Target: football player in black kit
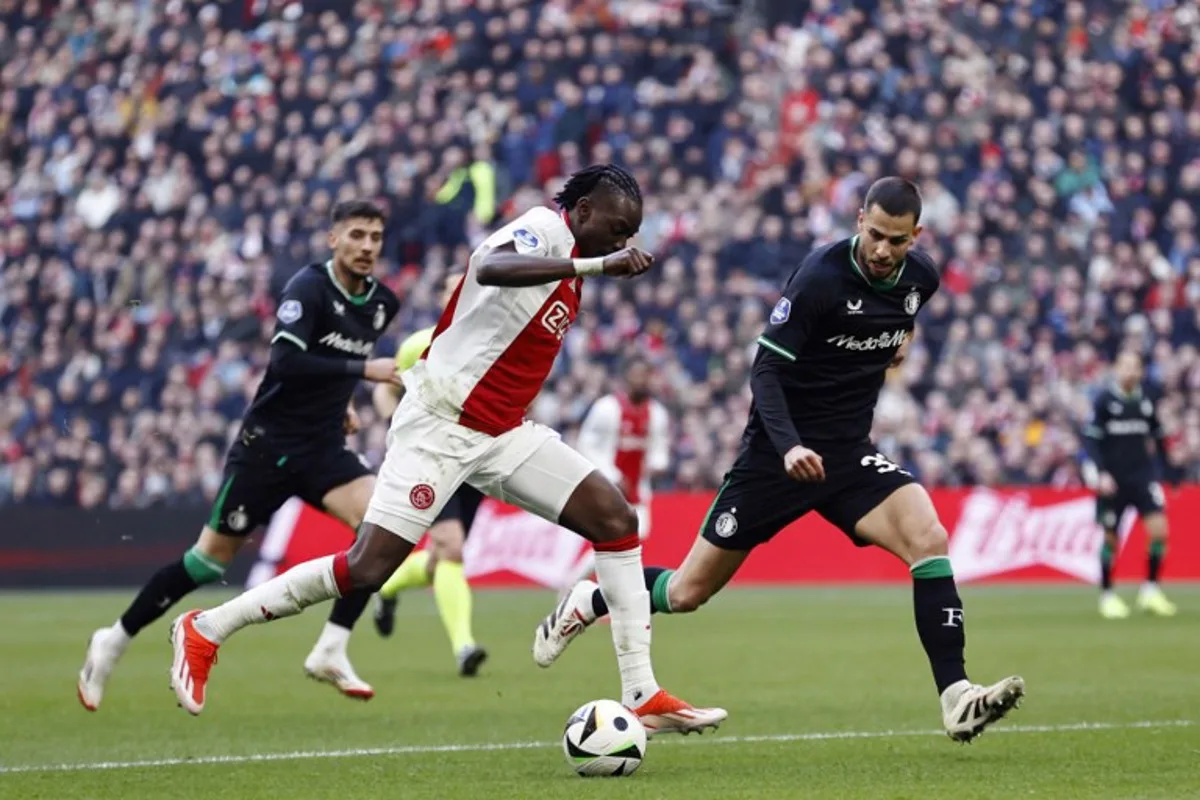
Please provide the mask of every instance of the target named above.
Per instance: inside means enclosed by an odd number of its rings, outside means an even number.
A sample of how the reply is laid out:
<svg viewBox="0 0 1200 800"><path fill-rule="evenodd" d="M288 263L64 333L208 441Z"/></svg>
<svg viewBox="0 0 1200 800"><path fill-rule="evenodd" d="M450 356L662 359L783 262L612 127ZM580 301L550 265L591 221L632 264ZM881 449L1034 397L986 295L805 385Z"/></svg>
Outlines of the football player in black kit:
<svg viewBox="0 0 1200 800"><path fill-rule="evenodd" d="M1168 535L1164 493L1159 480L1160 472L1156 461L1161 459L1163 469L1168 468L1163 433L1153 401L1142 392L1143 365L1139 355L1129 350L1119 354L1114 364L1114 382L1099 393L1094 401L1091 419L1083 432L1088 458L1084 465L1085 482L1097 492L1097 521L1103 528L1105 537L1101 552L1101 594L1099 611L1106 619L1121 619L1130 616L1129 606L1113 591L1112 571L1119 544L1118 524L1124 511L1131 507L1141 515L1148 537L1147 577L1137 597L1138 609L1160 616L1174 616L1178 609L1163 593L1158 583Z"/></svg>
<svg viewBox="0 0 1200 800"><path fill-rule="evenodd" d="M857 236L814 250L790 277L761 337L751 376L753 402L739 454L707 516L691 552L677 570L645 569L653 612L676 613L695 611L731 579L751 551L804 514L816 511L861 546L876 544L901 558L911 571L917 630L932 667L946 732L956 741L969 742L1018 704L1024 693L1024 680L1014 675L988 687L968 681L964 665L965 619L948 557L948 537L926 492L907 472L877 450L869 440L874 408L888 368L898 361L913 330L917 313L939 287L939 273L929 256L912 247L920 231L921 197L913 183L891 176L872 184L858 219ZM578 585L535 630L534 658L542 667L551 664L572 640L607 610L602 596L590 581Z"/></svg>
<svg viewBox="0 0 1200 800"><path fill-rule="evenodd" d="M268 368L244 419L239 435L228 452L221 489L195 546L153 575L118 621L92 635L76 689L79 700L90 712L98 709L108 678L133 637L197 587L219 581L251 532L268 522L272 514L293 495L327 512L357 531L374 487L372 470L346 445L345 435L358 430L359 421L349 402L360 380L400 384L392 358L368 359L373 347L400 308L393 292L371 276L383 245L384 213L366 201L347 201L334 207L329 235L332 259L302 268L286 285L277 312ZM303 666L310 677L332 684L346 696L369 700L374 690L354 673L345 650L350 631L369 600L369 592L357 592L336 601L325 629Z"/></svg>

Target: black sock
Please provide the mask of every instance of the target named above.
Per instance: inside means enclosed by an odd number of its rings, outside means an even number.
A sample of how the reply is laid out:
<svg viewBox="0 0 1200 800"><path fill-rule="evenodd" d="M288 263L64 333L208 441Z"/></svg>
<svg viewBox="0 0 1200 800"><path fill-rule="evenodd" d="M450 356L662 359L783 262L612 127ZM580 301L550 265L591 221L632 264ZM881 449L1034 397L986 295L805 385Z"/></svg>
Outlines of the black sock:
<svg viewBox="0 0 1200 800"><path fill-rule="evenodd" d="M1162 563L1166 548L1166 542L1162 540L1152 540L1149 545L1148 555L1147 578L1148 582L1153 583L1157 583L1159 579Z"/></svg>
<svg viewBox="0 0 1200 800"><path fill-rule="evenodd" d="M332 624L351 630L368 605L372 592L366 589L359 589L351 592L335 601L328 620Z"/></svg>
<svg viewBox="0 0 1200 800"><path fill-rule="evenodd" d="M965 633L962 605L950 567L949 558L939 558L918 565L912 570L915 619L919 637L929 659L939 695L949 686L966 678L964 657Z"/></svg>
<svg viewBox="0 0 1200 800"><path fill-rule="evenodd" d="M1108 591L1112 589L1113 553L1113 549L1107 539L1102 546L1100 555L1101 565L1101 586L1103 591Z"/></svg>
<svg viewBox="0 0 1200 800"><path fill-rule="evenodd" d="M182 558L158 570L144 586L120 619L121 625L130 636L134 636L143 628L162 616L179 600L196 589L199 585L188 572Z"/></svg>
<svg viewBox="0 0 1200 800"><path fill-rule="evenodd" d="M650 566L644 568L644 579L647 590L650 594L651 614L661 611L666 614L671 612L667 598L667 584L673 571L666 568ZM592 599L593 610L597 618L603 617L609 613L608 606L599 588L594 591Z"/></svg>

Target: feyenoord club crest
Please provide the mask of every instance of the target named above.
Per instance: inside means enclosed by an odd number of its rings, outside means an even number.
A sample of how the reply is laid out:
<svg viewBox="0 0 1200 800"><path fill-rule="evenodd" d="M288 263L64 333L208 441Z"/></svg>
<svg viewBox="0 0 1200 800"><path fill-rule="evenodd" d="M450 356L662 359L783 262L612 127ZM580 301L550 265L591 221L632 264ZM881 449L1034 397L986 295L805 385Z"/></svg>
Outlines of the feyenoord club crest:
<svg viewBox="0 0 1200 800"><path fill-rule="evenodd" d="M916 290L912 290L904 299L904 311L910 315L915 315L919 309L920 305L920 295Z"/></svg>
<svg viewBox="0 0 1200 800"><path fill-rule="evenodd" d="M245 530L248 525L249 521L248 515L243 506L239 506L230 513L227 518L228 527L233 531L238 532Z"/></svg>
<svg viewBox="0 0 1200 800"><path fill-rule="evenodd" d="M732 511L722 513L717 519L714 526L716 534L722 538L726 538L733 535L738 530L738 523L735 515L736 509Z"/></svg>
<svg viewBox="0 0 1200 800"><path fill-rule="evenodd" d="M378 304L373 321L374 329L379 331L383 328L386 318L386 313L383 304Z"/></svg>

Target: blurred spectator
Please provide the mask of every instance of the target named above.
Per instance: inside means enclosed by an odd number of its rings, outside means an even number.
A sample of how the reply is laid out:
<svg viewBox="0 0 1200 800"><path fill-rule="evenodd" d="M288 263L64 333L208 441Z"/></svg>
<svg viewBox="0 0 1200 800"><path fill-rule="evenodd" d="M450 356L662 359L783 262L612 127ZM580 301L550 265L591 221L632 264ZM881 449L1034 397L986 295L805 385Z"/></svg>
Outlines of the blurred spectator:
<svg viewBox="0 0 1200 800"><path fill-rule="evenodd" d="M332 203L353 195L376 199L391 212L381 276L407 301L393 338L436 319L436 286L491 229L554 194L568 172L594 160L617 160L636 172L646 195L641 244L659 254L661 268L637 283L596 283L534 414L570 435L623 356L635 350L653 358L674 423L673 486L712 488L732 460L749 403L747 372L756 338L784 278L810 248L851 233L865 187L881 174L898 173L919 182L926 199L924 245L944 267L942 291L925 309L910 357L890 378L876 410L880 445L930 484L1078 483L1079 424L1114 352L1131 345L1147 355L1174 463L1200 479L1200 251L1194 210L1200 198L1200 17L1189 3L1041 2L931 4L896 0L730 3L713 0L398 0L267 0L255 3L0 0L0 502L135 507L210 503L219 487L221 454L264 368L276 295L298 267L325 254L324 224ZM355 446L376 463L382 458L384 424L365 406Z"/></svg>

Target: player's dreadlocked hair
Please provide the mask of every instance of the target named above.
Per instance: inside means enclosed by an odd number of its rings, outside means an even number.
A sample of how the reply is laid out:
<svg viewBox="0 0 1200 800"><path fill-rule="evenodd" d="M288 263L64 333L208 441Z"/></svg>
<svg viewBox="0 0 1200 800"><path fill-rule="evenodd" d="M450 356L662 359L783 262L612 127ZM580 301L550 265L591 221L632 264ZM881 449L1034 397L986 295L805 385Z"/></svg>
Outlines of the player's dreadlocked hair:
<svg viewBox="0 0 1200 800"><path fill-rule="evenodd" d="M614 164L595 164L582 169L572 174L561 191L554 197L554 201L562 208L572 210L581 198L589 195L602 185L607 188L620 193L640 204L642 200L640 188L635 178L626 170Z"/></svg>

